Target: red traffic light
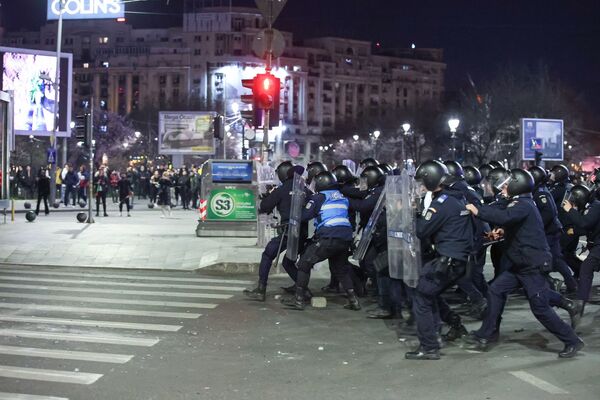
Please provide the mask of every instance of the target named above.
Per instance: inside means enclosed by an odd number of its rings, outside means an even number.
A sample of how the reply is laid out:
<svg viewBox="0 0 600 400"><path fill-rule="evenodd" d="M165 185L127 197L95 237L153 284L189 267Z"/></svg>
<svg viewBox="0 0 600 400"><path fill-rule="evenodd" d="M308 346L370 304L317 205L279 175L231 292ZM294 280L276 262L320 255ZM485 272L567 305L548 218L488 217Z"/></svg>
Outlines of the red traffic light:
<svg viewBox="0 0 600 400"><path fill-rule="evenodd" d="M254 82L253 93L257 101L259 109L273 109L275 101L279 99L280 84L280 80L270 73L263 74L256 75Z"/></svg>

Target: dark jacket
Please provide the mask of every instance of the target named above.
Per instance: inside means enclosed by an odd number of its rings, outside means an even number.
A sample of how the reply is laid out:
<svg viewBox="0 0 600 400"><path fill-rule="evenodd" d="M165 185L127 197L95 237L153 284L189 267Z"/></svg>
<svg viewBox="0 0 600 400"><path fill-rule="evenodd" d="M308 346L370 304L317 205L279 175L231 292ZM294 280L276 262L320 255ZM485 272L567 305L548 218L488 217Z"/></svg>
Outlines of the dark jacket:
<svg viewBox="0 0 600 400"><path fill-rule="evenodd" d="M41 196L48 196L50 193L50 178L44 175L40 175L38 182L38 195Z"/></svg>
<svg viewBox="0 0 600 400"><path fill-rule="evenodd" d="M573 208L569 211L568 215L570 219L574 223L575 227L585 232L588 242L588 248L600 245L600 201L594 199L582 213Z"/></svg>
<svg viewBox="0 0 600 400"><path fill-rule="evenodd" d="M504 209L483 204L479 209L478 217L488 222L504 229L504 236L505 254L511 262L516 271L545 268L552 263L552 257L548 244L545 238L544 228L541 216L531 195L523 195L512 198L509 204Z"/></svg>

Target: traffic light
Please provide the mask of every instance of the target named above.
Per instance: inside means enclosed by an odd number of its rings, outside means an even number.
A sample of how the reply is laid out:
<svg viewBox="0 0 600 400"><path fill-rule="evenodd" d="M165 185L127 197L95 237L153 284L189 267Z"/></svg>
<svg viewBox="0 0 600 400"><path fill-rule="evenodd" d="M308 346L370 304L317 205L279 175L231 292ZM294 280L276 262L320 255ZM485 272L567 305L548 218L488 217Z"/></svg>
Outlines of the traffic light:
<svg viewBox="0 0 600 400"><path fill-rule="evenodd" d="M281 81L269 72L263 74L257 74L254 78L242 80L242 85L247 88L252 90L252 95L241 95L241 101L247 104L252 104L252 125L257 128L264 125L263 117L264 113L259 112L262 110L269 110L269 127L279 126L280 99ZM251 116L244 113L244 115Z"/></svg>
<svg viewBox="0 0 600 400"><path fill-rule="evenodd" d="M75 138L79 141L83 142L83 144L87 146L91 143L92 135L92 117L91 113L84 113L86 114L76 115L74 123L73 121L72 127L75 132Z"/></svg>
<svg viewBox="0 0 600 400"><path fill-rule="evenodd" d="M224 131L224 120L222 115L216 115L218 116L214 117L213 133L214 138L221 140L223 140L225 132Z"/></svg>

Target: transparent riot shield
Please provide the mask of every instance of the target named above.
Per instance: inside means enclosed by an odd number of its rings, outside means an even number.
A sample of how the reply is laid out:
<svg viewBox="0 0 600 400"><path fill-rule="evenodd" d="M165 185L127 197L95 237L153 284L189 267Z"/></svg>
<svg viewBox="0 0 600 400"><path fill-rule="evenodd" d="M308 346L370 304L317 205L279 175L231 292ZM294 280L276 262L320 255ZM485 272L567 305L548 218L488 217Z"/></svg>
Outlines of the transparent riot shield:
<svg viewBox="0 0 600 400"><path fill-rule="evenodd" d="M291 197L291 206L289 220L289 224L287 228L287 241L286 258L294 262L297 260L299 248L301 231L301 223L302 211L304 207L306 195L306 191L304 179L299 174L294 174Z"/></svg>
<svg viewBox="0 0 600 400"><path fill-rule="evenodd" d="M388 258L390 277L397 279L401 279L410 287L416 287L422 262L420 241L416 235L416 223L417 205L420 200L417 184L407 171L403 170L400 176L387 176L386 181L386 211L388 234Z"/></svg>
<svg viewBox="0 0 600 400"><path fill-rule="evenodd" d="M352 160L346 159L342 161L342 164L348 168L352 174L356 176L357 168L356 163Z"/></svg>
<svg viewBox="0 0 600 400"><path fill-rule="evenodd" d="M371 242L375 227L375 225L381 214L385 206L385 192L382 192L378 199L375 207L367 223L362 232L362 234L355 251L353 255L353 258L358 261L362 261Z"/></svg>

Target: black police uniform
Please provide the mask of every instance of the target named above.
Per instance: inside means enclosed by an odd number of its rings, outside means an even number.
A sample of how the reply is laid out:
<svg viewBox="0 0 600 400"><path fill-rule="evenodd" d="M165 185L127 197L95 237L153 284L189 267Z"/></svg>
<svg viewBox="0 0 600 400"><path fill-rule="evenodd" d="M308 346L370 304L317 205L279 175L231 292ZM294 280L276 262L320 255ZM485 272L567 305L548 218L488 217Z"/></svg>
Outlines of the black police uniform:
<svg viewBox="0 0 600 400"><path fill-rule="evenodd" d="M259 213L270 213L277 209L281 218L280 225L287 225L289 221L289 217L291 208L291 196L293 179L287 179L260 202L259 209ZM280 247L285 251L287 244L287 234L281 234L271 239L262 254L259 269L259 283L266 286L270 269ZM284 269L295 283L297 277L297 269L294 262L284 257L282 263ZM306 224L303 225L299 247L301 248L308 234L308 229Z"/></svg>
<svg viewBox="0 0 600 400"><path fill-rule="evenodd" d="M562 234L562 225L558 218L558 211L556 205L552 196L545 186L541 185L533 191L533 198L541 216L547 241L552 255L552 262L553 270L559 272L562 276L568 291L573 292L576 290L577 284L563 256L560 244L560 238Z"/></svg>
<svg viewBox="0 0 600 400"><path fill-rule="evenodd" d="M483 205L479 208L478 217L490 223L503 227L504 231L506 256L511 264L510 269L501 273L490 285L488 293L488 310L480 329L473 333L475 338L487 341L496 341L498 335L500 320L507 299L507 295L521 284L525 289L531 309L534 315L547 329L561 340L567 346L572 346L581 342L570 326L563 322L550 306L548 295L549 289L543 271L551 269L552 256L547 242L539 239L545 237L543 222L531 195L525 194L519 196L515 196L504 210Z"/></svg>
<svg viewBox="0 0 600 400"><path fill-rule="evenodd" d="M328 190L311 196L302 214L302 221L315 220L316 229L313 238L301 255L297 264L298 268L297 288L295 302L289 304L299 309L303 309L311 271L314 265L321 261L328 260L336 277L346 291L350 302L346 308L357 310L361 308L353 289L353 285L347 261L347 254L353 239L353 230L348 217L349 204L347 199L337 190ZM336 210L330 219L327 215L331 210Z"/></svg>
<svg viewBox="0 0 600 400"><path fill-rule="evenodd" d="M417 236L422 240L429 241L434 245L437 256L423 265L417 286L414 291L413 300L413 310L417 326L417 332L421 347L425 351L437 351L440 347L438 340L438 330L439 318L437 314L438 301L440 294L464 275L468 258L473 248L473 221L469 212L465 212L465 203L461 192L454 190L445 189L435 193L433 200L425 215L417 218Z"/></svg>
<svg viewBox="0 0 600 400"><path fill-rule="evenodd" d="M573 208L567 214L577 227L586 231L587 243L587 247L589 251L587 258L582 262L579 273L577 298L584 301L588 301L590 296L594 271L600 272L600 201L594 199L582 213Z"/></svg>

